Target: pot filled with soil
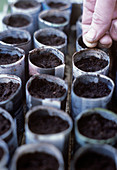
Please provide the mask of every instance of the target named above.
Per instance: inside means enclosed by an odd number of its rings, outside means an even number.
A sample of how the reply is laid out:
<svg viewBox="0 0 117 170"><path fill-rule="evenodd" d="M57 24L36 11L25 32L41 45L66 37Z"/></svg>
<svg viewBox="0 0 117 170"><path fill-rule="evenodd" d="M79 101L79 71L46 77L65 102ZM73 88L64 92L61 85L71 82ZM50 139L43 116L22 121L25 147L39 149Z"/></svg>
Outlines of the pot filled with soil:
<svg viewBox="0 0 117 170"><path fill-rule="evenodd" d="M114 83L111 79L106 76L97 74L93 74L89 73L91 74L85 74L77 77L74 81L72 85L72 93L71 97L72 103L72 116L75 118L78 114L87 109L98 107L105 108L107 108L107 105L110 101L111 100L114 88Z"/></svg>
<svg viewBox="0 0 117 170"><path fill-rule="evenodd" d="M40 74L47 74L55 76L62 78L64 78L65 67L64 60L64 54L58 50L52 47L48 47L46 46L44 47L40 47L39 49L35 49L29 52L28 60L29 66L29 75Z"/></svg>
<svg viewBox="0 0 117 170"><path fill-rule="evenodd" d="M16 1L17 2L11 4L11 12L14 13L23 13L31 15L33 19L33 24L36 26L34 27L36 31L38 28L38 15L41 10L41 3L37 2L39 1L33 0L20 0Z"/></svg>
<svg viewBox="0 0 117 170"><path fill-rule="evenodd" d="M27 108L29 109L34 106L41 105L51 106L56 108L63 109L64 111L66 104L66 100L68 88L68 86L65 82L65 81L57 77L52 76L48 75L40 74L42 75L36 75L31 77L28 81L26 85L26 100Z"/></svg>
<svg viewBox="0 0 117 170"><path fill-rule="evenodd" d="M82 50L86 49L88 49L86 48L91 49L87 47L84 43L83 41L82 34L81 34L77 37L76 42L76 51L78 51L78 52ZM108 56L109 55L109 51L111 51L107 48L103 48L98 45L97 44L96 48L101 50L105 52L105 54L106 52Z"/></svg>
<svg viewBox="0 0 117 170"><path fill-rule="evenodd" d="M112 170L116 170L117 168L117 159L116 152L114 148L108 145L101 145L103 146L97 145L86 145L86 146L79 149L75 154L73 160L71 164L71 170L83 170L81 169L90 170L108 170L106 169Z"/></svg>
<svg viewBox="0 0 117 170"><path fill-rule="evenodd" d="M65 54L67 53L67 38L66 34L59 30L52 28L51 27L48 32L48 29L49 28L44 28L46 29L41 29L35 32L34 35L34 47L37 48L44 46L51 46L58 49L59 50Z"/></svg>
<svg viewBox="0 0 117 170"><path fill-rule="evenodd" d="M1 74L0 77L0 107L4 108L6 110L10 113L13 118L15 123L16 123L17 131L18 133L23 132L23 119L24 119L23 115L23 111L22 96L22 83L20 78L16 76L13 75Z"/></svg>
<svg viewBox="0 0 117 170"><path fill-rule="evenodd" d="M6 142L8 146L10 155L12 155L15 150L17 146L17 142L16 127L14 121L10 114L5 110L1 108L0 109L0 138Z"/></svg>
<svg viewBox="0 0 117 170"><path fill-rule="evenodd" d="M31 50L32 46L31 37L30 33L24 30L7 30L0 33L0 41L6 43L8 45L12 45L16 47L20 48L24 50L26 54Z"/></svg>
<svg viewBox="0 0 117 170"><path fill-rule="evenodd" d="M72 62L73 76L75 78L79 76L80 75L87 73L93 73L108 75L110 63L110 59L108 55L104 52L102 50L96 49L87 49L77 52L74 53L72 58Z"/></svg>
<svg viewBox="0 0 117 170"><path fill-rule="evenodd" d="M68 114L60 110L53 108L45 106L35 106L37 107L33 107L31 110L30 109L26 115L25 124L25 129L26 143L41 143L39 142L45 143L49 143L54 145L61 150L61 151L65 156L66 154L67 156L70 133L72 129L72 120Z"/></svg>
<svg viewBox="0 0 117 170"><path fill-rule="evenodd" d="M75 124L75 134L77 143L83 146L86 144L107 144L114 145L117 141L117 115L112 112L108 110L99 108L94 108L96 109L87 110L81 113L81 114L76 117Z"/></svg>
<svg viewBox="0 0 117 170"><path fill-rule="evenodd" d="M25 30L29 32L30 32L31 35L33 35L34 31L33 19L32 18L30 15L21 13L15 13L13 14L9 14L4 17L2 21L3 26L3 30L11 29L12 30L16 29Z"/></svg>
<svg viewBox="0 0 117 170"><path fill-rule="evenodd" d="M39 29L48 28L55 28L60 30L64 32L68 35L69 33L68 34L69 30L69 17L65 11L53 10L45 10L47 11L43 11L39 14L38 19Z"/></svg>
<svg viewBox="0 0 117 170"><path fill-rule="evenodd" d="M9 153L7 144L2 140L0 138L0 169L2 169L2 168L7 166L9 158Z"/></svg>
<svg viewBox="0 0 117 170"><path fill-rule="evenodd" d="M0 74L10 74L15 75L21 78L24 84L25 76L25 70L24 72L25 66L25 54L24 50L23 50L19 48L11 46L13 45L8 45L1 43L0 46Z"/></svg>
<svg viewBox="0 0 117 170"><path fill-rule="evenodd" d="M20 170L24 169L31 170L41 170L48 169L53 170L51 169L58 170L64 170L64 163L63 158L61 153L57 148L52 145L48 144L44 144L40 143L41 144L33 144L23 145L17 149L13 157L11 164L10 170Z"/></svg>
<svg viewBox="0 0 117 170"><path fill-rule="evenodd" d="M62 11L64 11L69 15L69 19L71 15L72 5L70 1L67 1L69 0L63 2L62 0L45 0L43 3L43 10L47 10L54 9Z"/></svg>

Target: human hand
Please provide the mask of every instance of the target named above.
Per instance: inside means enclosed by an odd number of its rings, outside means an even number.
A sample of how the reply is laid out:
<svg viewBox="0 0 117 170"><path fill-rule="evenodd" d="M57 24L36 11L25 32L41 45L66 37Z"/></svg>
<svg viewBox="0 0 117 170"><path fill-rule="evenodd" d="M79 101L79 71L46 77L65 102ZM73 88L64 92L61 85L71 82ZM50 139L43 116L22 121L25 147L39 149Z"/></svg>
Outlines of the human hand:
<svg viewBox="0 0 117 170"><path fill-rule="evenodd" d="M99 46L105 48L109 48L112 44L112 40L113 40L117 41L117 0L103 0L105 1L99 0L84 0L83 3L83 15L82 22L83 36L83 40L85 44L89 47L94 47L98 45Z"/></svg>

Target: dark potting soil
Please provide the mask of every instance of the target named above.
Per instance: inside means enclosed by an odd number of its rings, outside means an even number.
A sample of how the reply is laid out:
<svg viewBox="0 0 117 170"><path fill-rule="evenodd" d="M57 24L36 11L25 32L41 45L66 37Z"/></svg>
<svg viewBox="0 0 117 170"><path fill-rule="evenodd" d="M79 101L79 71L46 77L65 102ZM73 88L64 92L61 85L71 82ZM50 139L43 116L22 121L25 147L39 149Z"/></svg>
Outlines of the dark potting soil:
<svg viewBox="0 0 117 170"><path fill-rule="evenodd" d="M47 16L43 17L43 20L56 24L61 24L67 21L66 18L59 16L60 17L53 15L55 16Z"/></svg>
<svg viewBox="0 0 117 170"><path fill-rule="evenodd" d="M17 90L19 86L19 83L7 82L9 83L0 83L0 102L4 101L10 98Z"/></svg>
<svg viewBox="0 0 117 170"><path fill-rule="evenodd" d="M43 36L39 35L37 38L37 40L41 43L45 45L53 46L57 46L61 45L65 43L65 39L59 36L55 35L51 35Z"/></svg>
<svg viewBox="0 0 117 170"><path fill-rule="evenodd" d="M44 116L40 116L38 112L33 113L29 118L29 121L28 126L29 124L29 129L33 132L37 134L52 134L59 133L63 131L64 131L69 128L69 126L67 122L67 121L64 120L57 116L50 116L48 115Z"/></svg>
<svg viewBox="0 0 117 170"><path fill-rule="evenodd" d="M5 133L10 129L11 125L10 121L5 117L2 115L2 112L0 115L0 135L3 135Z"/></svg>
<svg viewBox="0 0 117 170"><path fill-rule="evenodd" d="M22 16L18 16L20 15L16 16L13 16L9 17L7 25L14 27L21 27L26 26L30 23L29 20L28 20Z"/></svg>
<svg viewBox="0 0 117 170"><path fill-rule="evenodd" d="M102 139L106 139L114 137L117 133L117 125L114 121L103 118L101 115L94 113L95 114L88 115L83 117L82 116L80 120L79 120L77 125L80 132L82 134L87 137L100 140Z"/></svg>
<svg viewBox="0 0 117 170"><path fill-rule="evenodd" d="M0 147L0 162L4 154L4 151L2 147Z"/></svg>
<svg viewBox="0 0 117 170"><path fill-rule="evenodd" d="M51 68L56 67L62 64L62 62L57 56L50 52L44 52L38 51L31 54L31 62L35 65L42 68Z"/></svg>
<svg viewBox="0 0 117 170"><path fill-rule="evenodd" d="M40 152L34 152L36 153L31 153L25 154L20 157L17 162L17 170L58 170L59 166L59 164L56 158L55 157L50 155L46 153Z"/></svg>
<svg viewBox="0 0 117 170"><path fill-rule="evenodd" d="M16 2L14 6L18 8L25 9L33 8L37 6L38 4L36 1L32 2L23 0L22 2L22 0L17 2Z"/></svg>
<svg viewBox="0 0 117 170"><path fill-rule="evenodd" d="M19 38L21 37L17 38L11 36L9 36L2 39L2 41L6 43L13 44L19 44L27 42L29 40L26 38Z"/></svg>
<svg viewBox="0 0 117 170"><path fill-rule="evenodd" d="M78 44L83 48L88 48L84 43L82 37L83 36L81 36L78 41Z"/></svg>
<svg viewBox="0 0 117 170"><path fill-rule="evenodd" d="M79 96L79 97L92 98L98 98L108 96L111 91L108 87L106 83L99 81L101 82L96 83L92 82L88 82L88 84L86 84L82 82L79 81L75 87L74 86L74 90L75 94Z"/></svg>
<svg viewBox="0 0 117 170"><path fill-rule="evenodd" d="M98 71L104 68L108 65L108 61L103 59L100 59L94 56L90 56L89 58L83 58L75 63L76 67L84 71L89 72L93 72Z"/></svg>
<svg viewBox="0 0 117 170"><path fill-rule="evenodd" d="M17 54L13 55L6 53L0 53L0 65L3 65L10 64L14 63L20 59L21 57L20 58Z"/></svg>
<svg viewBox="0 0 117 170"><path fill-rule="evenodd" d="M51 3L48 3L48 6L52 8L59 9L57 8L65 7L67 5L65 3L57 2L59 3L55 2L57 3L53 2L49 2Z"/></svg>
<svg viewBox="0 0 117 170"><path fill-rule="evenodd" d="M51 82L50 82L45 79L40 79L36 77L36 78L32 80L31 84L28 89L30 94L34 97L43 99L48 98L57 98L61 97L65 94L66 90L67 89L65 89L61 86L58 85L58 84Z"/></svg>
<svg viewBox="0 0 117 170"><path fill-rule="evenodd" d="M92 151L88 151L88 152L82 155L77 161L75 165L75 170L116 170L116 168L114 160L110 157L96 153Z"/></svg>

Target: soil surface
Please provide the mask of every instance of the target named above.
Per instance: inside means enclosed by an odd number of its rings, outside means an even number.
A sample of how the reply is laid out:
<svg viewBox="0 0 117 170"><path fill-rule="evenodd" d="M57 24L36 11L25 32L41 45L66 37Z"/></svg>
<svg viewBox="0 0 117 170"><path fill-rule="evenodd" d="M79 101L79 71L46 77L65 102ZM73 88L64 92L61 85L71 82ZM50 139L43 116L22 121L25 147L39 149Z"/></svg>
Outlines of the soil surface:
<svg viewBox="0 0 117 170"><path fill-rule="evenodd" d="M55 16L47 16L43 17L43 20L56 24L61 24L66 22L67 21L66 18L60 16L58 17L54 15Z"/></svg>
<svg viewBox="0 0 117 170"><path fill-rule="evenodd" d="M2 112L0 115L0 135L3 135L5 133L10 129L11 125L10 121L5 117L2 115Z"/></svg>
<svg viewBox="0 0 117 170"><path fill-rule="evenodd" d="M20 157L17 162L17 170L58 170L59 166L59 164L56 158L55 157L45 153L41 152L34 152L36 153L31 153L25 154Z"/></svg>
<svg viewBox="0 0 117 170"><path fill-rule="evenodd" d="M12 55L8 53L0 53L0 65L5 65L14 63L20 59L21 57L20 58L17 54L13 55Z"/></svg>
<svg viewBox="0 0 117 170"><path fill-rule="evenodd" d="M14 6L18 8L25 9L37 7L35 6L39 4L36 2L32 2L34 3L27 1L24 0L22 1L23 0L16 2Z"/></svg>
<svg viewBox="0 0 117 170"><path fill-rule="evenodd" d="M31 83L31 84L28 89L30 94L34 97L43 99L48 98L57 98L61 97L65 94L66 90L67 89L65 89L61 86L58 85L58 84L51 82L50 82L45 79L40 79L36 77Z"/></svg>
<svg viewBox="0 0 117 170"><path fill-rule="evenodd" d="M7 25L14 27L21 27L26 26L30 23L29 20L28 20L22 16L18 16L20 15L16 16L13 16L9 17Z"/></svg>
<svg viewBox="0 0 117 170"><path fill-rule="evenodd" d="M0 162L4 154L3 148L1 146L0 149Z"/></svg>
<svg viewBox="0 0 117 170"><path fill-rule="evenodd" d="M37 40L41 43L45 45L53 46L57 46L61 45L65 43L65 39L59 36L55 35L51 35L43 36L39 35L37 38Z"/></svg>
<svg viewBox="0 0 117 170"><path fill-rule="evenodd" d="M96 83L92 82L88 82L88 84L86 84L82 82L79 81L75 87L74 86L74 90L75 94L79 96L79 97L92 98L98 98L108 96L111 91L108 87L106 83L99 81L101 82Z"/></svg>
<svg viewBox="0 0 117 170"><path fill-rule="evenodd" d="M19 86L19 83L16 83L10 82L8 83L0 83L0 102L4 101L10 98L17 90Z"/></svg>
<svg viewBox="0 0 117 170"><path fill-rule="evenodd" d="M83 48L88 48L84 43L82 37L83 36L81 36L78 41L78 44Z"/></svg>
<svg viewBox="0 0 117 170"><path fill-rule="evenodd" d="M58 9L59 8L65 7L67 5L64 3L57 2L59 3L55 2L57 3L53 2L51 2L47 4L49 5L48 6L52 8Z"/></svg>
<svg viewBox="0 0 117 170"><path fill-rule="evenodd" d="M86 153L81 156L77 161L75 166L75 170L116 170L116 168L115 163L111 157L108 157L94 152L90 151Z"/></svg>
<svg viewBox="0 0 117 170"><path fill-rule="evenodd" d="M36 53L35 51L32 55L31 53L31 62L35 65L42 68L53 68L58 66L62 64L62 62L57 56L52 53L48 52L44 52L38 51Z"/></svg>
<svg viewBox="0 0 117 170"><path fill-rule="evenodd" d="M33 113L29 118L29 127L31 131L37 134L52 134L59 133L63 131L64 131L69 128L69 123L68 125L67 121L65 121L59 117L57 116L48 116L50 115L44 116L39 116L41 115L37 112Z"/></svg>
<svg viewBox="0 0 117 170"><path fill-rule="evenodd" d="M83 117L79 120L77 126L78 124L78 128L80 132L80 133L87 137L95 139L100 139L98 140L105 139L106 139L114 137L117 133L117 125L114 121L103 118L101 115L94 113L96 114L93 114L86 116Z"/></svg>
<svg viewBox="0 0 117 170"><path fill-rule="evenodd" d="M8 36L10 37L6 37L2 39L3 42L11 44L19 44L27 42L29 40L26 38L14 38L16 37Z"/></svg>
<svg viewBox="0 0 117 170"><path fill-rule="evenodd" d="M98 71L105 68L108 64L108 61L103 59L100 59L94 56L90 56L89 58L83 58L75 63L75 66L81 70L88 72L93 72Z"/></svg>

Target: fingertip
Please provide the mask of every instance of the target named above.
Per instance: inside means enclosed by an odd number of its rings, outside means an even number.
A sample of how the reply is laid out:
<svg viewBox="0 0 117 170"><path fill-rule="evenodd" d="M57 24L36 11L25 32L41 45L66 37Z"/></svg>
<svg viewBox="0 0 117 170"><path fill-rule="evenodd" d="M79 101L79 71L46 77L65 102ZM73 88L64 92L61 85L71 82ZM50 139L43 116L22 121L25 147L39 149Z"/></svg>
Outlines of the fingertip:
<svg viewBox="0 0 117 170"><path fill-rule="evenodd" d="M108 34L104 35L99 41L98 46L101 48L110 48L112 44L112 39L110 35Z"/></svg>
<svg viewBox="0 0 117 170"><path fill-rule="evenodd" d="M86 38L85 37L84 35L83 37L83 41L86 46L90 48L93 48L97 46L97 42L94 43L88 42Z"/></svg>

